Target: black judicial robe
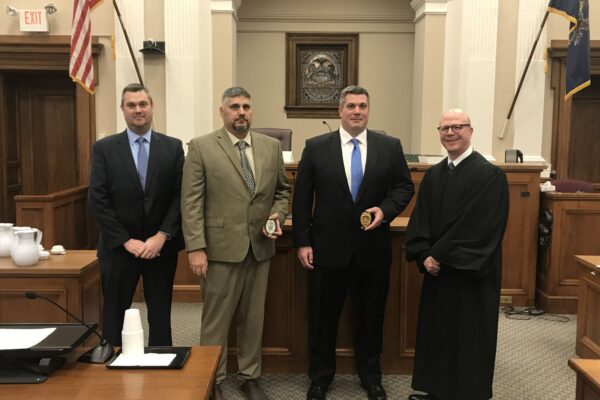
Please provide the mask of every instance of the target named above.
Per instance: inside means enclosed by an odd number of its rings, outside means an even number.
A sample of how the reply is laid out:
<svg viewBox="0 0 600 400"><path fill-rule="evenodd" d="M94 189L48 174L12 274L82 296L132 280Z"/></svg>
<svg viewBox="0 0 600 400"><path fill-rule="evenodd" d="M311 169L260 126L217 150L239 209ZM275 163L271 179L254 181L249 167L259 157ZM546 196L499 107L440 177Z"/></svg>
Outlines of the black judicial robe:
<svg viewBox="0 0 600 400"><path fill-rule="evenodd" d="M406 257L408 261L416 260L419 268L424 274L419 310L416 346L412 387L444 400L479 400L492 398L492 385L496 351L502 256L502 241L508 217L508 185L504 171L489 162L477 152L473 152L450 172L446 159L431 168L425 173L407 230ZM430 255L442 264L438 277L426 273L422 263Z"/></svg>

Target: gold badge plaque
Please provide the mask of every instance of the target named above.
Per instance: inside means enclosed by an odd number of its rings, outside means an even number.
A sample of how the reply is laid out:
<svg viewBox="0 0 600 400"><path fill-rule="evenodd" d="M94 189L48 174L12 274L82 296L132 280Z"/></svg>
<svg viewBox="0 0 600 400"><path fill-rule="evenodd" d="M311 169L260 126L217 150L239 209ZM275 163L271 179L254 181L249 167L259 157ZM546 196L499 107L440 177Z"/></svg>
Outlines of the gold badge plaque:
<svg viewBox="0 0 600 400"><path fill-rule="evenodd" d="M360 223L363 228L365 228L371 224L372 222L372 217L371 213L366 212L362 212L360 216Z"/></svg>

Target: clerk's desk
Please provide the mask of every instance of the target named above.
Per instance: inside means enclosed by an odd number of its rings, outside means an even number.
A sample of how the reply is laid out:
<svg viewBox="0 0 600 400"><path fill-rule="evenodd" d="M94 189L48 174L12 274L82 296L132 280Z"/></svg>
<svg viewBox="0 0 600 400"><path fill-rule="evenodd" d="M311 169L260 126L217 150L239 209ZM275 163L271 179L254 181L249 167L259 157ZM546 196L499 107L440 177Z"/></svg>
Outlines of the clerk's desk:
<svg viewBox="0 0 600 400"><path fill-rule="evenodd" d="M576 400L600 400L600 360L592 359L570 359L567 364L577 373L576 396Z"/></svg>
<svg viewBox="0 0 600 400"><path fill-rule="evenodd" d="M46 382L39 384L0 385L0 400L36 399L53 400L93 400L97 399L108 400L115 399L124 400L133 399L154 400L175 399L179 400L192 399L208 399L213 387L218 362L221 352L221 346L193 346L190 356L182 369L107 369L104 365L80 363L76 361L77 356L87 349L81 349L68 356L68 362L51 375Z"/></svg>
<svg viewBox="0 0 600 400"><path fill-rule="evenodd" d="M49 259L38 261L37 265L26 267L19 267L15 265L11 258L0 258L0 323L54 323L77 322L67 317L63 311L43 300L31 300L24 297L26 291L33 291L50 298L63 306L87 323L99 323L101 313L100 272L95 250L67 250L66 255L50 255Z"/></svg>

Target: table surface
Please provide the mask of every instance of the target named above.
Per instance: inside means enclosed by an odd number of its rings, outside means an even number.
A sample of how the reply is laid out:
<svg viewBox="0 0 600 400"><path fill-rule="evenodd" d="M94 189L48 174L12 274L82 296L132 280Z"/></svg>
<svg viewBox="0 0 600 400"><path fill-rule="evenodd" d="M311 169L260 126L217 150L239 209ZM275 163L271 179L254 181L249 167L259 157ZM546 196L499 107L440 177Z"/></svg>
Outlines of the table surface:
<svg viewBox="0 0 600 400"><path fill-rule="evenodd" d="M5 275L78 275L90 268L97 262L96 250L67 250L65 255L50 255L48 259L38 261L37 265L26 267L20 267L16 265L10 257L0 258L0 276Z"/></svg>
<svg viewBox="0 0 600 400"><path fill-rule="evenodd" d="M130 399L156 400L173 399L181 400L190 399L209 399L221 350L220 346L193 346L190 356L182 369L108 369L104 365L80 363L75 359L85 348L69 356L68 362L51 375L46 382L38 384L12 384L0 386L0 399L37 399L62 400L66 399L83 400L101 399L105 400Z"/></svg>
<svg viewBox="0 0 600 400"><path fill-rule="evenodd" d="M575 257L578 262L582 265L594 271L596 270L600 272L600 268L597 266L600 265L600 256L598 255L591 256L589 255L576 255Z"/></svg>
<svg viewBox="0 0 600 400"><path fill-rule="evenodd" d="M594 384L596 388L600 388L600 359L570 359L568 362L569 365L578 375L586 377L588 380Z"/></svg>

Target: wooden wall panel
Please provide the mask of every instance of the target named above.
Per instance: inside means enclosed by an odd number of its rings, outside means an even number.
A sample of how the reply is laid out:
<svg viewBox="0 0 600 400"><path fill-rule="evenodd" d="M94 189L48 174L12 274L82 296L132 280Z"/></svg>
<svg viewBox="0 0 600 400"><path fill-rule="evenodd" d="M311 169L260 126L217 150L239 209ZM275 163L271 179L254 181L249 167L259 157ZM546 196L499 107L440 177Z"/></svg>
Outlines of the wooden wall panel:
<svg viewBox="0 0 600 400"><path fill-rule="evenodd" d="M551 88L554 90L552 136L551 163L556 172L559 179L577 179L600 183L600 160L598 156L600 149L600 144L597 140L597 132L600 125L600 115L597 111L600 104L600 90L598 85L600 78L600 40L590 40L590 68L592 85L565 101L564 96L566 92L566 68L568 41L564 40L553 40L548 52L551 63Z"/></svg>
<svg viewBox="0 0 600 400"><path fill-rule="evenodd" d="M544 193L542 200L542 208L550 210L553 216L549 246L540 248L540 256L538 260L537 297L538 306L549 312L558 313L577 313L579 273L574 256L580 254L600 254L600 194L594 193Z"/></svg>
<svg viewBox="0 0 600 400"><path fill-rule="evenodd" d="M17 225L34 227L40 229L43 233L42 243L45 248L49 248L55 244L61 244L67 249L88 249L96 246L96 238L89 236L91 220L86 206L87 196L87 186L81 186L64 191L37 196L16 196Z"/></svg>
<svg viewBox="0 0 600 400"><path fill-rule="evenodd" d="M0 290L0 321L3 323L46 323L53 322L64 323L68 322L65 312L59 309L55 306L43 300L32 300L26 299L22 290L13 289L17 287L27 288L47 297L66 307L67 297L66 290L55 289L47 287L45 283L40 281L23 279L18 281L12 282L11 288L4 288Z"/></svg>
<svg viewBox="0 0 600 400"><path fill-rule="evenodd" d="M577 332L576 351L577 355L583 358L593 358L600 359L600 269L596 266L600 264L600 256L577 256L578 270L580 279L579 292L579 300L577 314Z"/></svg>

